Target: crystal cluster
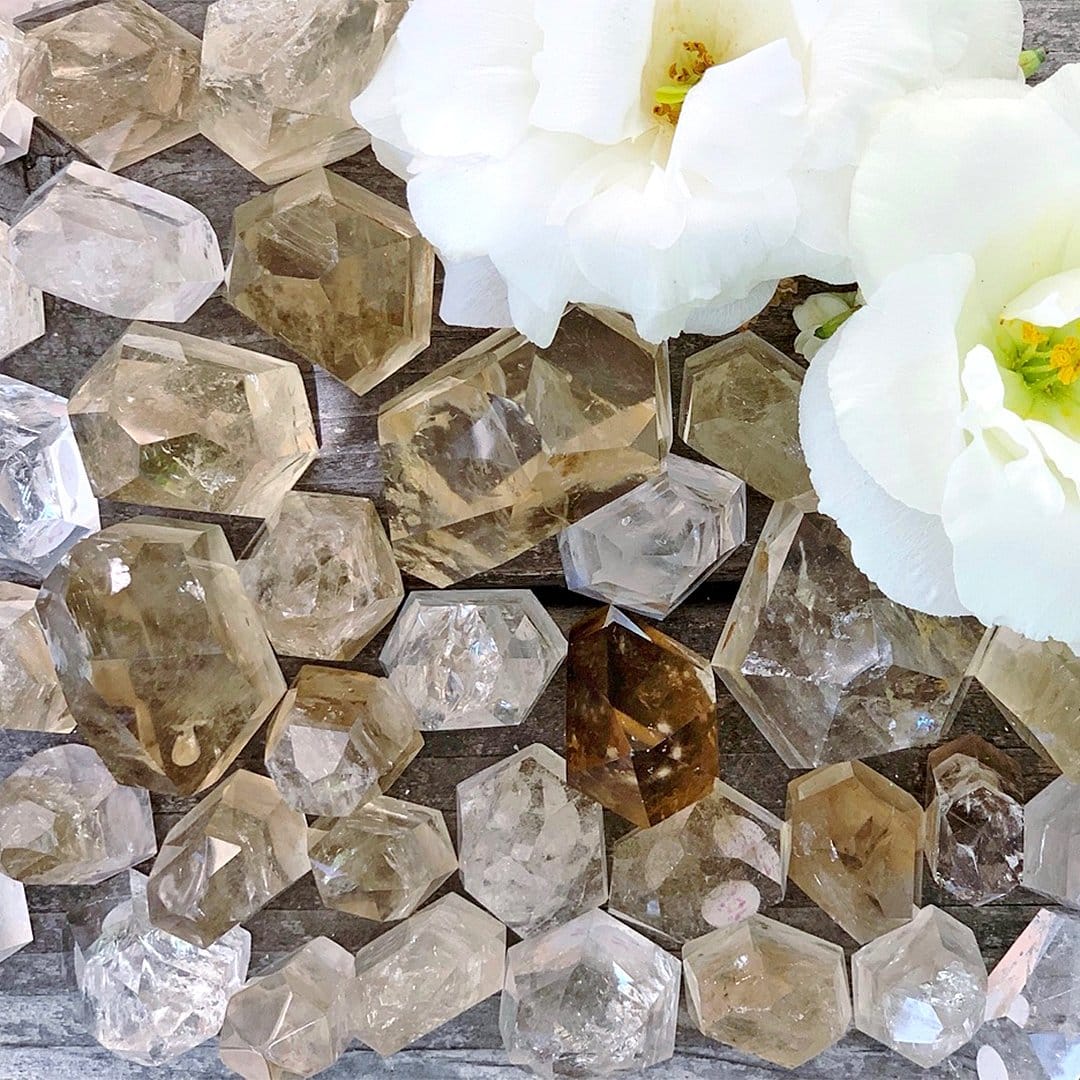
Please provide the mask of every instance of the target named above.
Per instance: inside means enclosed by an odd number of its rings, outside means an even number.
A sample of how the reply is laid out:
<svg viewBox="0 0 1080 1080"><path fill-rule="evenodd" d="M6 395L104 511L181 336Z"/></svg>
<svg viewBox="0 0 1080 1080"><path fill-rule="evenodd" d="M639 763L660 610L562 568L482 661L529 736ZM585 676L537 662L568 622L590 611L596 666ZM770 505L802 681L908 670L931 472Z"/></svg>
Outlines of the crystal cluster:
<svg viewBox="0 0 1080 1080"><path fill-rule="evenodd" d="M45 328L43 298L40 290L30 287L24 276L12 263L9 256L9 227L0 222L0 360L43 335Z"/></svg>
<svg viewBox="0 0 1080 1080"><path fill-rule="evenodd" d="M35 50L33 41L28 41L23 33L8 23L0 21L0 166L25 155L29 147L34 113L19 96L19 84L22 73L34 57ZM8 18L0 4L0 20Z"/></svg>
<svg viewBox="0 0 1080 1080"><path fill-rule="evenodd" d="M25 892L25 886L20 882L0 874L0 963L5 960L33 941L33 934Z"/></svg>
<svg viewBox="0 0 1080 1080"><path fill-rule="evenodd" d="M1071 906L1080 907L1080 785L1063 776L1053 781L1028 803L1024 811L1024 830L1022 883L1024 887Z"/></svg>

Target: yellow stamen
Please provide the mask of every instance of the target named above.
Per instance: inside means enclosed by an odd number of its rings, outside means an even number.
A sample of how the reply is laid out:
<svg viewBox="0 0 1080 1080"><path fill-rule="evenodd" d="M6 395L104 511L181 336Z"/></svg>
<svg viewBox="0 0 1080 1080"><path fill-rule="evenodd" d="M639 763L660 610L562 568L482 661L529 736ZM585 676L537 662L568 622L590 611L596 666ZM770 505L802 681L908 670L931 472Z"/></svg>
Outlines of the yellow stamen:
<svg viewBox="0 0 1080 1080"><path fill-rule="evenodd" d="M1049 335L1033 324L1028 322L1022 322L1020 327L1022 340L1025 344L1037 347L1046 343L1049 339Z"/></svg>
<svg viewBox="0 0 1080 1080"><path fill-rule="evenodd" d="M678 123L683 105L690 90L699 83L708 69L714 66L715 62L705 44L699 41L684 41L682 45L682 56L670 65L667 73L671 83L658 88L655 93L656 104L652 110L655 116L674 125Z"/></svg>
<svg viewBox="0 0 1080 1080"><path fill-rule="evenodd" d="M1063 385L1068 386L1080 379L1080 339L1073 337L1069 337L1052 348L1050 355L1050 362L1057 371L1059 380Z"/></svg>

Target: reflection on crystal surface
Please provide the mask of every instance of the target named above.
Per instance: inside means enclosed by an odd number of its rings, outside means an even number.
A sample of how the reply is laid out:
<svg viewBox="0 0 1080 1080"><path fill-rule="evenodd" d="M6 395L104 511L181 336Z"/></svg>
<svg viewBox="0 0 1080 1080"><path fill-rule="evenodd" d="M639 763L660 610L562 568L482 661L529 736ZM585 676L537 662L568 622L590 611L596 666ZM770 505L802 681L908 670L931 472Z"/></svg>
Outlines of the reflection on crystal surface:
<svg viewBox="0 0 1080 1080"><path fill-rule="evenodd" d="M8 249L9 227L0 222L0 359L7 356L43 335L45 330L43 299L40 290L31 288L24 277L11 262Z"/></svg>
<svg viewBox="0 0 1080 1080"><path fill-rule="evenodd" d="M1056 779L1029 802L1024 811L1024 862L1022 880L1024 887L1071 906L1080 908L1080 785L1063 776Z"/></svg>
<svg viewBox="0 0 1080 1080"><path fill-rule="evenodd" d="M35 54L34 42L13 26L0 21L0 165L5 164L22 156L28 151L32 129L34 113L18 96L20 76ZM1 0L0 5L0 20L11 17L3 14L4 5L11 0Z"/></svg>
<svg viewBox="0 0 1080 1080"><path fill-rule="evenodd" d="M0 963L10 957L33 940L33 933L23 884L0 874Z"/></svg>

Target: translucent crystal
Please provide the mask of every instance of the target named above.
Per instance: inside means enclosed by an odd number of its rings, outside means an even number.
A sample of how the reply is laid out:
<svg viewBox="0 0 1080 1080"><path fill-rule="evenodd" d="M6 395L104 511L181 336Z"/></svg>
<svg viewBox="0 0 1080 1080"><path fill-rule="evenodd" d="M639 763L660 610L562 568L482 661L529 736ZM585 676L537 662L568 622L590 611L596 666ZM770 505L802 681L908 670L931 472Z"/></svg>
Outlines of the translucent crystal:
<svg viewBox="0 0 1080 1080"><path fill-rule="evenodd" d="M658 464L670 445L670 391L666 348L647 344L637 337L628 321L608 313L575 308L566 315L550 348L541 350L511 331L499 332L416 383L380 409L379 430L390 516L390 536L402 569L436 585L446 586L497 566L532 547L658 472Z"/></svg>
<svg viewBox="0 0 1080 1080"><path fill-rule="evenodd" d="M0 19L11 21L53 13L76 4L81 0L0 0Z"/></svg>
<svg viewBox="0 0 1080 1080"><path fill-rule="evenodd" d="M35 46L22 32L3 20L12 18L4 13L4 4L11 0L1 0L0 5L0 166L24 155L28 151L32 129L34 113L19 96L20 77L26 67L34 58Z"/></svg>
<svg viewBox="0 0 1080 1080"><path fill-rule="evenodd" d="M232 257L227 271L226 300L244 315L349 386L356 394L364 394L423 351L430 341L434 263L434 252L405 211L343 178L319 169L238 207L234 219ZM302 0L298 7L307 8L311 0Z"/></svg>
<svg viewBox="0 0 1080 1080"><path fill-rule="evenodd" d="M844 949L797 929L756 914L686 943L682 952L688 1004L693 1023L710 1038L788 1069L801 1066L839 1041L847 1031L852 1018Z"/></svg>
<svg viewBox="0 0 1080 1080"><path fill-rule="evenodd" d="M33 934L24 887L22 883L0 874L0 963L33 941Z"/></svg>
<svg viewBox="0 0 1080 1080"><path fill-rule="evenodd" d="M1080 907L1080 785L1063 776L1059 777L1028 802L1024 811L1024 851L1022 881L1024 887L1071 906Z"/></svg>
<svg viewBox="0 0 1080 1080"><path fill-rule="evenodd" d="M604 1076L623 1071L643 1069L670 1059L674 1052L680 981L679 961L603 911L593 911L512 947L508 953L506 979L500 1007L500 1029L510 1062L542 1076Z"/></svg>
<svg viewBox="0 0 1080 1080"><path fill-rule="evenodd" d="M8 248L9 230L6 224L0 223L0 360L43 335L45 329L43 299L40 291L29 286L25 278L10 261Z"/></svg>
<svg viewBox="0 0 1080 1080"><path fill-rule="evenodd" d="M379 657L391 682L416 710L420 730L428 731L521 725L566 657L566 639L531 591L520 590L473 590L450 592L411 592Z"/></svg>
<svg viewBox="0 0 1080 1080"><path fill-rule="evenodd" d="M458 831L462 882L465 890L522 937L549 929L604 903L608 897L603 817L600 804L566 786L566 761L544 745L534 744L457 784Z"/></svg>
<svg viewBox="0 0 1080 1080"><path fill-rule="evenodd" d="M280 653L324 660L352 660L392 618L405 594L385 531L371 500L352 496L292 491L272 515L239 569L244 587L262 615L271 641Z"/></svg>
<svg viewBox="0 0 1080 1080"><path fill-rule="evenodd" d="M718 779L710 792L701 799L651 828L637 830L618 840L613 847L610 911L677 944L710 932L712 928L728 926L784 898L791 844L790 826Z"/></svg>
<svg viewBox="0 0 1080 1080"><path fill-rule="evenodd" d="M206 217L198 210L174 196L77 161L70 164L30 196L10 229L11 260L32 287L118 318L184 323L215 291L225 275L218 241Z"/></svg>

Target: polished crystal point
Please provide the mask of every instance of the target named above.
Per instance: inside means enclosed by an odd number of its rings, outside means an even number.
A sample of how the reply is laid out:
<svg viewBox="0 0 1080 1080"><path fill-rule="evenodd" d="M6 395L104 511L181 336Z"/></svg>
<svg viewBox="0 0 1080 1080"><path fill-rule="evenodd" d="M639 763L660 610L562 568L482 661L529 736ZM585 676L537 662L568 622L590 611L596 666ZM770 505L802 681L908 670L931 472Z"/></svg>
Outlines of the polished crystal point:
<svg viewBox="0 0 1080 1080"><path fill-rule="evenodd" d="M2 21L12 17L4 14L4 4L0 2L0 166L25 155L30 145L34 113L20 97L19 90L20 78L26 68L35 58L36 48L34 42L8 22Z"/></svg>
<svg viewBox="0 0 1080 1080"><path fill-rule="evenodd" d="M977 660L988 631L971 619L933 617L902 607L883 596L850 561L850 544L830 518L808 511L805 499L776 504L769 516L712 660L721 680L790 769L804 768L936 743L946 734L967 690L969 669Z"/></svg>
<svg viewBox="0 0 1080 1080"><path fill-rule="evenodd" d="M390 515L390 533L401 568L439 587L454 584L521 554L658 472L660 460L670 446L670 393L667 350L641 341L628 321L606 312L572 309L564 318L552 345L543 351L511 331L500 331L405 390L380 410L379 429Z"/></svg>
<svg viewBox="0 0 1080 1080"><path fill-rule="evenodd" d="M234 218L232 256L227 272L226 299L267 333L283 341L350 387L356 394L364 394L426 349L431 337L434 253L407 213L378 196L326 170L319 169L238 207Z"/></svg>
<svg viewBox="0 0 1080 1080"><path fill-rule="evenodd" d="M670 1059L674 1052L680 981L679 961L603 911L591 911L510 948L500 1011L500 1029L510 1062L541 1076L591 1077L647 1068Z"/></svg>
<svg viewBox="0 0 1080 1080"><path fill-rule="evenodd" d="M799 1067L835 1044L847 1032L852 1017L844 949L794 928L756 914L685 943L682 953L688 1005L692 1021L707 1037L787 1069Z"/></svg>
<svg viewBox="0 0 1080 1080"><path fill-rule="evenodd" d="M33 932L25 892L25 886L20 882L0 874L0 963L33 941Z"/></svg>
<svg viewBox="0 0 1080 1080"><path fill-rule="evenodd" d="M605 608L585 617L571 630L567 677L566 738L569 783L641 828L656 824L707 795L719 771L715 682L705 660L672 638L614 608Z"/></svg>
<svg viewBox="0 0 1080 1080"><path fill-rule="evenodd" d="M1024 831L1022 884L1028 889L1074 907L1080 907L1080 785L1063 776L1055 780L1027 803L1024 812Z"/></svg>
<svg viewBox="0 0 1080 1080"><path fill-rule="evenodd" d="M784 899L791 845L790 826L718 779L710 792L692 805L652 827L636 830L617 841L613 847L610 912L679 944L738 921Z"/></svg>
<svg viewBox="0 0 1080 1080"><path fill-rule="evenodd" d="M524 590L472 590L451 592L417 591L409 595L379 658L391 682L416 710L420 730L428 731L521 725L561 664L567 649L566 639L532 592Z"/></svg>
<svg viewBox="0 0 1080 1080"><path fill-rule="evenodd" d="M9 255L9 227L0 222L0 360L43 335L45 330L43 299L40 290L30 287L22 273L12 264Z"/></svg>
<svg viewBox="0 0 1080 1080"><path fill-rule="evenodd" d="M213 294L225 275L218 241L205 215L179 198L77 161L70 164L32 194L11 226L10 245L14 264L31 286L97 311L120 318L184 323Z"/></svg>
<svg viewBox="0 0 1080 1080"><path fill-rule="evenodd" d="M263 617L271 641L280 653L322 660L352 660L392 618L404 596L401 576L375 506L368 498L309 492L290 492L272 515L239 568L242 583Z"/></svg>
<svg viewBox="0 0 1080 1080"><path fill-rule="evenodd" d="M94 492L100 497L159 507L262 517L273 512L318 453L315 430L300 371L290 362L168 329L138 323L131 326L82 379L69 398L69 414Z"/></svg>

